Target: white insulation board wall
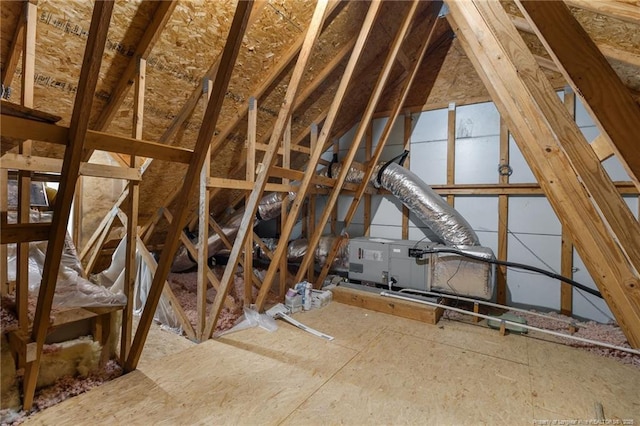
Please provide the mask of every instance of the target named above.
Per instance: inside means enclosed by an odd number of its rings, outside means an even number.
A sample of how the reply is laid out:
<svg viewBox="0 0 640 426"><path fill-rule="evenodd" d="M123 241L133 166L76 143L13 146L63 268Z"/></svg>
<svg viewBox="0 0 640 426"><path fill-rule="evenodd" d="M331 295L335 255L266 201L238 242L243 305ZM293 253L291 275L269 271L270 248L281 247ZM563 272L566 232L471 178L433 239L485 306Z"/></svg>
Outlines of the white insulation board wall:
<svg viewBox="0 0 640 426"><path fill-rule="evenodd" d="M508 260L560 272L561 225L546 197L537 195L509 197L508 238ZM457 106L456 113L455 183L477 184L498 183L500 116L494 104L488 102L472 105ZM430 185L446 184L447 136L448 110L445 108L413 114L413 129L410 146L411 152L410 169ZM507 295L509 304L546 310L560 310L560 282L537 274L510 268L507 273ZM478 235L482 245L489 247L497 253L498 246L498 196L455 196L455 207L471 225ZM402 235L402 205L395 197L376 195L372 199L370 236L399 239ZM608 323L613 317L604 301L574 289L573 310L575 316ZM535 178L517 146L516 141L510 136L510 164L512 168L511 183L536 183ZM400 117L395 123L382 156L382 161L390 159L402 152L404 127L404 117ZM588 142L592 142L600 133L579 100L576 104L576 121ZM578 253L574 250L574 280L593 288L596 287ZM629 177L617 159L613 157L602 163L613 181L628 181ZM409 240L418 240L429 237L425 227L412 213L409 222ZM363 201L347 231L353 237L364 235ZM356 126L339 140L339 161L343 159L353 140ZM344 217L351 202L351 197L341 196L337 206L339 232L342 228ZM387 119L378 119L373 121L373 149L376 145ZM634 213L639 214L638 196L629 196L624 198ZM356 161L365 161L364 140L360 146ZM318 216L322 213L323 203L318 196ZM324 158L331 160L331 153L327 153Z"/></svg>

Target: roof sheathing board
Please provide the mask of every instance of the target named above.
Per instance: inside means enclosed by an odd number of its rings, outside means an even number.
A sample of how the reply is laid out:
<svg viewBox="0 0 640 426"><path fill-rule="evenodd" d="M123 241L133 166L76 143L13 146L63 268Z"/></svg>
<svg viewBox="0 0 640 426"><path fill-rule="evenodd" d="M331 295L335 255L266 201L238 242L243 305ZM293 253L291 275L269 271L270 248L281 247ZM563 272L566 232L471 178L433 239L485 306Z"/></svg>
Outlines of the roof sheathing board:
<svg viewBox="0 0 640 426"><path fill-rule="evenodd" d="M0 67L4 69L8 60L9 52L15 32L17 23L19 22L19 17L23 9L23 3L16 1L2 1L0 4L0 53Z"/></svg>
<svg viewBox="0 0 640 426"><path fill-rule="evenodd" d="M276 4L267 4L255 24L247 30L243 46L240 51L219 119L217 129L222 128L227 123L234 120L240 110L245 107L249 97L261 82L260 78L271 73L271 69L280 59L307 26L315 6L315 1L295 1L283 8ZM180 165L154 161L147 171L141 183L140 214L141 221L145 220L166 201L166 195L181 184L186 168ZM183 134L170 144L192 148L198 132L206 104L206 97L202 97L191 118L183 128ZM215 157L213 168L222 167L224 171L237 164L238 153L240 147L230 146ZM170 116L162 126L156 126L160 135L172 120ZM189 208L194 211L197 203L197 197L192 197L193 201ZM191 94L192 86L180 99L184 101ZM213 55L205 68L209 68L215 59ZM173 110L176 114L182 104ZM199 71L204 74L204 69Z"/></svg>

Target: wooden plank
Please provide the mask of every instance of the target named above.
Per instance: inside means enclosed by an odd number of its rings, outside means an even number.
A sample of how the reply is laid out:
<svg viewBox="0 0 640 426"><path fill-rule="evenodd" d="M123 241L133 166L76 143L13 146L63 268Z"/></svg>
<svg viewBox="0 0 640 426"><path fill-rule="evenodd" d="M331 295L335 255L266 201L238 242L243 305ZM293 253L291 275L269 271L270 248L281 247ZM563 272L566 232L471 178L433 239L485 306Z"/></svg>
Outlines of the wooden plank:
<svg viewBox="0 0 640 426"><path fill-rule="evenodd" d="M1 159L0 167L4 169L11 169L34 172L61 173L63 164L63 160L45 157L31 156L12 153L4 153ZM141 177L140 172L136 169L123 168L123 167L83 162L80 166L79 175L97 177L140 181Z"/></svg>
<svg viewBox="0 0 640 426"><path fill-rule="evenodd" d="M391 132L392 127L408 95L414 80L418 73L419 65L423 60L429 46L433 42L432 38L437 25L437 21L436 17L442 3L435 2L428 4L430 12L429 18L421 19L415 32L423 40L423 44L417 47L417 52L413 68L410 72L408 77L403 81L399 96L395 101L390 117L389 117L381 135L372 158L368 161L370 165L365 171L363 178L348 210L345 217L345 227L348 227L355 214L359 202L372 176L374 168L373 165L379 161L382 151ZM326 262L315 282L319 287L322 282L328 273L331 262ZM339 248L340 240L334 242L327 259L334 259ZM303 262L311 262L311 259L304 258ZM423 32L429 33L426 37L421 36Z"/></svg>
<svg viewBox="0 0 640 426"><path fill-rule="evenodd" d="M411 113L404 113L404 144L403 149L406 151L410 151L411 145L411 135L413 128L412 124L413 120ZM402 239L409 240L409 220L410 212L408 208L403 205L402 210ZM410 155L408 155L405 160L404 165L407 169L410 169ZM405 67L405 69L411 69L409 66L409 68ZM365 133L365 138L367 137Z"/></svg>
<svg viewBox="0 0 640 426"><path fill-rule="evenodd" d="M603 161L615 155L615 153L610 141L604 136L600 134L592 141L590 145L597 157L599 161Z"/></svg>
<svg viewBox="0 0 640 426"><path fill-rule="evenodd" d="M333 294L333 301L374 311L414 320L434 325L438 322L443 313L443 309L425 305L414 302L384 297L377 293L354 289L342 286L338 286L331 290Z"/></svg>
<svg viewBox="0 0 640 426"><path fill-rule="evenodd" d="M155 45L172 14L177 4L177 0L170 0L157 2L152 0L144 0L143 3L148 2L157 4L152 20L145 29L145 31L137 45L135 50L115 87L112 91L108 101L98 117L94 127L95 130L105 130L111 122L125 98L137 73L139 61L141 59L146 61L151 51ZM90 154L84 158L88 160ZM142 3L139 7L144 7Z"/></svg>
<svg viewBox="0 0 640 426"><path fill-rule="evenodd" d="M85 146L89 149L132 155L188 164L193 151L185 148L171 146L160 143L138 140L127 137L89 130L86 134ZM4 136L20 139L31 139L40 141L66 145L69 137L69 128L61 126L18 117L10 116L3 113L0 117L0 124Z"/></svg>
<svg viewBox="0 0 640 426"><path fill-rule="evenodd" d="M565 277L573 278L573 256L574 248L569 233L564 225L562 225L561 238L561 269L560 274ZM565 315L571 316L573 307L573 287L567 283L562 281L560 284L560 312ZM564 104L572 118L575 120L576 102L576 95L570 86L564 89Z"/></svg>
<svg viewBox="0 0 640 426"><path fill-rule="evenodd" d="M179 237L186 220L189 196L198 178L213 136L222 105L246 28L248 20L253 4L252 0L238 2L220 64L214 80L213 91L205 112L192 157L181 190L176 199L177 210L168 231L163 250L158 265L131 349L129 356L124 365L124 371L131 371L135 369L139 360L145 340L149 330L157 304L174 256L180 242ZM224 298L225 294L219 298L221 307ZM219 296L222 289L218 289Z"/></svg>
<svg viewBox="0 0 640 426"><path fill-rule="evenodd" d="M180 324L187 337L194 340L196 339L196 335L195 331L179 301L171 289L171 287L165 279L162 286L161 295L166 297ZM141 255L143 260L154 275L157 273L158 264L141 239L138 236L137 241L137 250ZM148 298L145 307L148 302Z"/></svg>
<svg viewBox="0 0 640 426"><path fill-rule="evenodd" d="M83 185L84 181L82 177L83 176L79 176L76 186L76 191L74 197L73 203L72 218L73 223L72 236L72 240L76 248L80 247L82 240L82 233L83 211Z"/></svg>
<svg viewBox="0 0 640 426"><path fill-rule="evenodd" d="M627 3L620 1L598 0L565 0L565 3L571 6L587 10L628 22L638 25L640 25L640 8L632 2Z"/></svg>
<svg viewBox="0 0 640 426"><path fill-rule="evenodd" d="M508 257L508 221L509 199L507 194L501 194L498 198L498 241L497 258L502 261L506 261ZM500 121L500 167L509 165L510 160L509 145L509 132L505 121L501 116ZM497 278L496 282L497 290L497 303L506 305L507 301L507 267L503 265L499 265L497 269ZM505 169L505 173L500 173L500 185L509 185L509 174Z"/></svg>
<svg viewBox="0 0 640 426"><path fill-rule="evenodd" d="M30 223L3 224L1 229L2 231L0 244L25 243L36 241L47 241L51 226L49 223Z"/></svg>
<svg viewBox="0 0 640 426"><path fill-rule="evenodd" d="M306 236L308 240L315 230L316 218L316 195L310 194L308 197L308 206L307 221L308 219L307 232ZM312 152L316 149L318 141L318 126L314 121L310 127L310 148ZM308 279L312 282L315 274L315 271L313 263L310 263L308 268L307 275Z"/></svg>
<svg viewBox="0 0 640 426"><path fill-rule="evenodd" d="M43 269L43 277L40 288L34 319L32 338L38 345L38 356L34 362L27 364L25 371L23 408L27 410L31 409L39 368L40 356L46 335L61 257L66 235L66 229L80 166L83 144L88 126L91 109L113 7L113 1L95 2L81 70L76 97L70 122L69 135L69 142L65 153L61 179L57 196L46 256Z"/></svg>
<svg viewBox="0 0 640 426"><path fill-rule="evenodd" d="M221 288L215 298L205 333L207 337L211 336L218 319L222 305L222 299L228 291L232 281L234 270L249 233L252 228L252 222L258 207L258 203L266 186L269 169L274 162L275 154L285 126L290 117L292 106L315 41L319 35L327 6L327 0L320 0L317 4L303 42L297 62L288 85L284 100L276 121L276 125L269 144L269 150L265 152L263 159L264 169L258 174L254 188L245 206L245 210L233 248L230 254L228 264L221 281ZM262 289L268 287L267 282L263 282ZM277 261L271 264L276 265Z"/></svg>
<svg viewBox="0 0 640 426"><path fill-rule="evenodd" d="M248 181L235 179L211 177L208 181L208 187L215 188L237 189L246 190L252 190L255 184ZM267 183L265 186L265 190L273 192L283 192L296 191L298 187L296 185L272 183Z"/></svg>
<svg viewBox="0 0 640 426"><path fill-rule="evenodd" d="M364 194L364 198L365 202L363 215L364 229L363 236L370 236L371 220L371 194ZM365 158L367 163L371 163L372 147L372 139L373 129L372 131L373 120L368 127L365 136ZM345 227L348 225L345 221Z"/></svg>
<svg viewBox="0 0 640 426"><path fill-rule="evenodd" d="M456 128L456 107L455 103L450 103L448 109L447 121L448 125L447 130L447 167L446 171L447 175L447 185L454 185L455 175L455 150ZM454 195L450 194L447 197L447 202L452 206L454 206Z"/></svg>
<svg viewBox="0 0 640 426"><path fill-rule="evenodd" d="M32 108L34 95L35 60L37 16L37 4L28 2L23 4L24 24L22 50L21 106L25 108ZM16 308L19 325L22 331L27 331L28 325L28 310L29 264L29 254L30 248L28 243L21 243L16 246ZM30 205L31 183L30 174L24 171L18 171L18 204L17 209L18 223L26 224L30 223ZM29 156L32 152L32 140L24 140L19 147L19 154Z"/></svg>
<svg viewBox="0 0 640 426"><path fill-rule="evenodd" d="M246 155L246 166L245 179L252 183L255 181L256 169L256 147L257 125L257 101L254 96L249 99L247 136ZM254 276L253 269L253 245L254 241L253 232L247 238L244 249L244 306L249 306L253 301L253 294L252 277ZM249 202L249 196L247 195L246 201Z"/></svg>
<svg viewBox="0 0 640 426"><path fill-rule="evenodd" d="M507 122L521 150L557 214L567 226L578 251L632 346L640 347L640 284L633 263L640 261L636 246L639 241L629 241L629 235L640 235L639 225L615 190L610 180L540 69L501 6L492 3L447 1L450 11L448 17L463 47L493 98L500 112Z"/></svg>
<svg viewBox="0 0 640 426"><path fill-rule="evenodd" d="M291 165L291 117L289 117L283 133L282 146L283 151L282 160L282 167L285 169L289 169ZM283 297L286 290L286 280L288 272L288 257L286 254L280 257L279 289L278 296ZM289 200L287 196L285 196L282 201L281 205L280 224L281 229L285 228L288 215L288 208ZM278 241L278 245L288 246L288 238L284 238L281 234ZM282 184L289 184L289 178L282 178ZM285 253L289 252L285 249Z"/></svg>
<svg viewBox="0 0 640 426"><path fill-rule="evenodd" d="M197 282L196 301L197 305L196 334L199 341L204 340L204 332L206 321L207 298L208 282L207 272L209 272L208 262L209 256L208 246L210 210L209 207L209 192L207 184L210 177L211 161L211 150L207 149L200 173L199 187L198 222L198 234L197 255L196 259L197 267ZM210 101L213 83L209 78L205 82L207 93L207 101Z"/></svg>
<svg viewBox="0 0 640 426"><path fill-rule="evenodd" d="M1 83L6 88L10 87L22 52L24 40L24 31L26 24L26 17L28 6L27 2L23 3L23 12L19 15L15 30L8 53L8 55L1 74Z"/></svg>
<svg viewBox="0 0 640 426"><path fill-rule="evenodd" d="M587 110L603 133L607 135L618 158L640 190L640 150L638 146L637 124L640 120L640 108L616 73L582 26L573 16L568 7L561 2L533 1L518 1L517 4L575 92L580 95ZM602 91L602 87L607 87L605 96Z"/></svg>
<svg viewBox="0 0 640 426"><path fill-rule="evenodd" d="M330 231L332 235L337 235L337 231L336 228L338 216L337 215L337 203L334 203L333 207L330 208ZM333 155L336 162L338 161L339 151L339 139L335 138L333 142ZM322 224L321 227L324 228L324 224ZM333 187L335 190L335 185ZM358 143L355 144L358 145ZM325 206L326 209L326 203Z"/></svg>
<svg viewBox="0 0 640 426"><path fill-rule="evenodd" d="M620 49L603 42L598 42L596 45L603 55L609 59L621 62L628 65L640 67L640 56L632 52ZM531 34L536 34L530 23L524 18L513 15L509 15L511 20L518 29ZM534 56L540 65L546 68L551 69L557 72L561 72L560 70L553 60L534 55Z"/></svg>
<svg viewBox="0 0 640 426"><path fill-rule="evenodd" d="M127 298L127 303L122 313L122 319L120 339L120 360L125 360L128 356L131 344L133 323L133 302L136 277L136 250L138 234L139 192L139 185L134 182L129 182L129 191L126 230L125 271L123 292ZM137 61L134 91L133 100L134 98L132 126L132 138L141 139L143 134L145 94L146 76L146 60L140 56ZM136 167L136 156L132 155L129 159L129 165L133 171Z"/></svg>
<svg viewBox="0 0 640 426"><path fill-rule="evenodd" d="M0 232L7 222L8 200L8 174L6 170L0 168ZM5 296L9 294L8 265L8 257L7 246L4 244L0 244L0 295Z"/></svg>

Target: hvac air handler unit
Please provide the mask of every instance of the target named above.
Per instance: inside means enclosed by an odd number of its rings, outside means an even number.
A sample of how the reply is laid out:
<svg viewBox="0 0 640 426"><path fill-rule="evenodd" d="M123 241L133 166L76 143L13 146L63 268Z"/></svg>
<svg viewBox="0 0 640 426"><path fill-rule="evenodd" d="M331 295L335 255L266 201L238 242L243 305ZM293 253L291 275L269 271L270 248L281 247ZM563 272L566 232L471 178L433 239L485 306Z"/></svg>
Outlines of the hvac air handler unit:
<svg viewBox="0 0 640 426"><path fill-rule="evenodd" d="M387 288L398 288L440 292L489 300L493 298L495 283L495 265L479 259L493 260L494 255L491 249L479 246L458 247L454 250L470 255L475 258L466 257L462 254L446 252L452 248L437 243L429 242L360 237L351 239L349 243L349 279L350 283Z"/></svg>

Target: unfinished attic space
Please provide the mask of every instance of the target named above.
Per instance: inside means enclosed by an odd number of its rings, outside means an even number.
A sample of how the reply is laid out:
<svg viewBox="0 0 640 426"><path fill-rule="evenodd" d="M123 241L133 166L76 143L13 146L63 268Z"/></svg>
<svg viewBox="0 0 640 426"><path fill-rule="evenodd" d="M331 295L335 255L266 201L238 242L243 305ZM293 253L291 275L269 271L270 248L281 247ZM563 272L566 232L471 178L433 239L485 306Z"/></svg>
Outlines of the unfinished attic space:
<svg viewBox="0 0 640 426"><path fill-rule="evenodd" d="M2 332L1 424L640 424L640 6L637 1L607 0L404 0L400 1L256 0L20 0L0 2L1 71L0 172Z"/></svg>

